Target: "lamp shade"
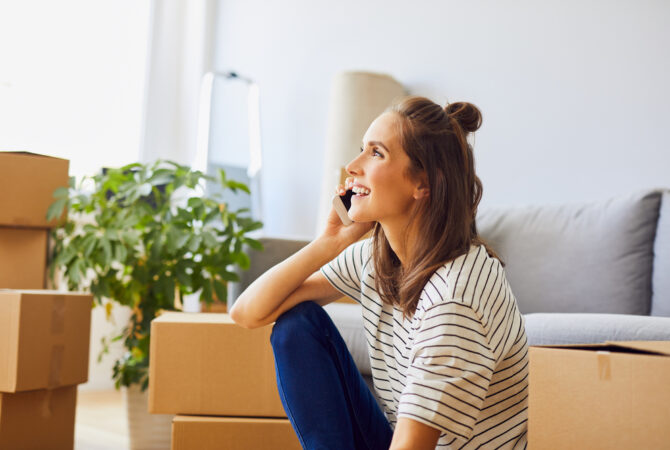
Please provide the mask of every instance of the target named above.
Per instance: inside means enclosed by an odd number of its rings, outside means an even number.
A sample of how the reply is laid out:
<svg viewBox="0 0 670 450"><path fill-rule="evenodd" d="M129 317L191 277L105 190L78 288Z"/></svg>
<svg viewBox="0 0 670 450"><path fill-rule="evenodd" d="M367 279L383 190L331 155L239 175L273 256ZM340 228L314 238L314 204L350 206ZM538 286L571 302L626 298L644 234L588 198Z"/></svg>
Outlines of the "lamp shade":
<svg viewBox="0 0 670 450"><path fill-rule="evenodd" d="M342 168L358 155L362 139L372 121L396 100L406 95L404 87L392 77L385 74L365 72L343 72L336 75L333 80L330 94L327 131L321 191L316 233L323 231L330 208L335 186L340 182Z"/></svg>

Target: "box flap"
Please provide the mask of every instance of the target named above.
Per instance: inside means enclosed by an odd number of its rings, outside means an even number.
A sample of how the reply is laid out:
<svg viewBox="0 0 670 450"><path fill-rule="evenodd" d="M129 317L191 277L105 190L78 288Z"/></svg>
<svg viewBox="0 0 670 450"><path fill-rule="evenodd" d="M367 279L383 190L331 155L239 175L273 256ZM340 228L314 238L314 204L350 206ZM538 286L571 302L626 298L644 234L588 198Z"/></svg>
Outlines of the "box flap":
<svg viewBox="0 0 670 450"><path fill-rule="evenodd" d="M607 344L628 349L639 350L644 352L670 356L670 341L607 341Z"/></svg>
<svg viewBox="0 0 670 450"><path fill-rule="evenodd" d="M262 424L274 424L278 423L281 424L289 422L287 418L265 417L252 417L222 416L183 415L174 415L172 423L224 423L255 424L253 423Z"/></svg>
<svg viewBox="0 0 670 450"><path fill-rule="evenodd" d="M565 344L543 345L536 345L531 347L554 349L578 350L607 351L635 353L652 354L670 356L670 341L607 341L603 343L583 344Z"/></svg>
<svg viewBox="0 0 670 450"><path fill-rule="evenodd" d="M87 296L92 294L83 292L73 291L65 291L42 289L12 289L0 288L0 294L17 294L19 295L23 294L40 295L59 295L78 296L85 295Z"/></svg>
<svg viewBox="0 0 670 450"><path fill-rule="evenodd" d="M234 324L234 322L227 313L190 313L170 311L171 312L165 312L151 322L168 323L202 323L225 324Z"/></svg>
<svg viewBox="0 0 670 450"><path fill-rule="evenodd" d="M58 159L66 161L65 159L48 155L39 154L31 152L25 151L1 151L0 153L10 154L21 155L36 157L49 158Z"/></svg>

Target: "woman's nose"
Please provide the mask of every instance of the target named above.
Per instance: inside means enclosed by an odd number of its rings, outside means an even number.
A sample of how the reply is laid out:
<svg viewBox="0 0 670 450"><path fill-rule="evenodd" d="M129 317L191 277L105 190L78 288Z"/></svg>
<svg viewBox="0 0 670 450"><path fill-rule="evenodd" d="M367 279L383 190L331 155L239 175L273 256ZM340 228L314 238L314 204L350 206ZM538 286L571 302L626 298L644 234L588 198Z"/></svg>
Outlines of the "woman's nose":
<svg viewBox="0 0 670 450"><path fill-rule="evenodd" d="M345 169L349 175L353 176L358 175L360 175L361 171L361 166L359 162L360 155L356 157L345 166Z"/></svg>

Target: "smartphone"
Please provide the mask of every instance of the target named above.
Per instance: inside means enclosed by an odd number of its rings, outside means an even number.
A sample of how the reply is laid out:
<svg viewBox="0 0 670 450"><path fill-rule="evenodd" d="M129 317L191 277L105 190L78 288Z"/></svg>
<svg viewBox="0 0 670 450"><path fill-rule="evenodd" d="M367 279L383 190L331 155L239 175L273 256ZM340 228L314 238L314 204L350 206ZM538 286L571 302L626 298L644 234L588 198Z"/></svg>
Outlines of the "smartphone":
<svg viewBox="0 0 670 450"><path fill-rule="evenodd" d="M343 224L347 226L354 222L349 218L348 213L347 213L351 206L351 199L354 194L352 190L347 190L343 196L338 195L336 194L333 198L332 203L335 210Z"/></svg>

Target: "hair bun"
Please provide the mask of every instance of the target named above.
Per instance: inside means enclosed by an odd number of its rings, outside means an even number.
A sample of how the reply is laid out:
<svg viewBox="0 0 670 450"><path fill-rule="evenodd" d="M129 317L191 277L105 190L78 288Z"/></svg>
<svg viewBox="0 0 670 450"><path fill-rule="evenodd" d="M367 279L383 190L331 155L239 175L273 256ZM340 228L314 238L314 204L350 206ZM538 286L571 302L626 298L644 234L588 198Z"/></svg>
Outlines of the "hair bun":
<svg viewBox="0 0 670 450"><path fill-rule="evenodd" d="M474 132L479 129L482 123L482 116L480 110L473 104L466 102L455 102L447 105L444 109L448 116L456 120L465 132Z"/></svg>

